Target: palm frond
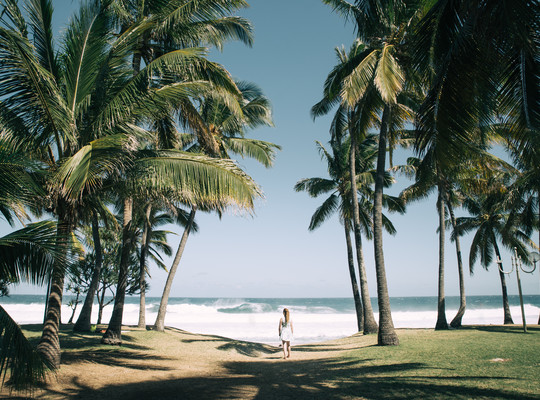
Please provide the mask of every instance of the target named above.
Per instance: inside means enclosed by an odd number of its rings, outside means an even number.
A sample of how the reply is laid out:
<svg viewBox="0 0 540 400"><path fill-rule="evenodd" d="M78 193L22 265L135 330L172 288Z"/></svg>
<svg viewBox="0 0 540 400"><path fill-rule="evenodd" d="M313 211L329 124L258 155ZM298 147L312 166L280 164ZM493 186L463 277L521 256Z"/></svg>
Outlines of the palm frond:
<svg viewBox="0 0 540 400"><path fill-rule="evenodd" d="M200 204L207 205L220 209L233 206L241 210L252 211L254 199L262 196L262 192L253 180L232 160L212 158L202 155L170 150L143 152L141 157L135 161L135 165L141 170L140 179L144 181L145 185L151 188L172 190L179 199L188 204L196 205Z"/></svg>
<svg viewBox="0 0 540 400"><path fill-rule="evenodd" d="M338 196L334 193L325 200L321 206L317 208L312 217L308 229L312 231L318 228L325 221L338 209L340 201Z"/></svg>
<svg viewBox="0 0 540 400"><path fill-rule="evenodd" d="M35 350L25 337L20 328L4 309L0 305L0 373L2 385L7 384L14 389L19 391L24 390L31 392L36 385L44 383L49 373L53 372L53 368L42 355Z"/></svg>
<svg viewBox="0 0 540 400"><path fill-rule="evenodd" d="M43 284L48 277L53 267L56 259L60 266L65 260L65 256L61 250L59 245L59 241L68 242L70 238L61 238L57 236L56 222L47 221L36 222L0 238L0 276L14 282L30 282L36 284Z"/></svg>
<svg viewBox="0 0 540 400"><path fill-rule="evenodd" d="M255 139L241 138L227 138L226 141L227 147L234 153L255 159L266 167L271 167L275 159L276 151L282 148L278 145L264 141Z"/></svg>

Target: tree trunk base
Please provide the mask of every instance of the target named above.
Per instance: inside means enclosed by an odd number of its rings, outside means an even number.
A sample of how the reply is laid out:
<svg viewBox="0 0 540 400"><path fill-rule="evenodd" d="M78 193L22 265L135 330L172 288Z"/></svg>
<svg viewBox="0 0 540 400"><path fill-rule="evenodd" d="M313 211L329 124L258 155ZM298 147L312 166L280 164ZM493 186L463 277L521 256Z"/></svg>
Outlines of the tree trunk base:
<svg viewBox="0 0 540 400"><path fill-rule="evenodd" d="M505 318L504 321L504 325L511 325L515 323L513 321L512 318Z"/></svg>
<svg viewBox="0 0 540 400"><path fill-rule="evenodd" d="M399 339L395 331L388 333L381 332L381 330L379 330L378 335L378 341L377 345L382 346L395 346L399 345Z"/></svg>
<svg viewBox="0 0 540 400"><path fill-rule="evenodd" d="M455 328L461 328L462 326L462 319L461 317L458 319L455 318L451 321L450 326L450 327Z"/></svg>
<svg viewBox="0 0 540 400"><path fill-rule="evenodd" d="M449 327L446 321L437 321L435 328L435 330L448 330L449 328Z"/></svg>
<svg viewBox="0 0 540 400"><path fill-rule="evenodd" d="M458 328L462 327L462 319L465 311L465 307L460 307L456 315L451 322L450 325L453 328Z"/></svg>
<svg viewBox="0 0 540 400"><path fill-rule="evenodd" d="M79 323L79 321L77 321L74 326L73 329L74 332L91 332L91 324L89 323Z"/></svg>
<svg viewBox="0 0 540 400"><path fill-rule="evenodd" d="M102 345L103 344L110 345L116 345L121 346L122 342L121 334L116 332L110 331L112 330L107 329L101 340Z"/></svg>
<svg viewBox="0 0 540 400"><path fill-rule="evenodd" d="M374 321L365 321L364 324L364 334L366 335L379 333L377 332L379 331L377 323L373 320Z"/></svg>

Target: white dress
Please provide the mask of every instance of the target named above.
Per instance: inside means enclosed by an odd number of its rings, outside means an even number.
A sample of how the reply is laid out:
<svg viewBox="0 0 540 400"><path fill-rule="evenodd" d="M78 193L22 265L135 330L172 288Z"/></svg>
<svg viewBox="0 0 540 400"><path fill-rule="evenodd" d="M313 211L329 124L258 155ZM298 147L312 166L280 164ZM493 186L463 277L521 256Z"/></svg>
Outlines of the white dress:
<svg viewBox="0 0 540 400"><path fill-rule="evenodd" d="M287 323L283 320L282 319L281 326L281 330L280 339L283 341L291 341L293 338L293 334L291 328L291 323L290 319L288 323Z"/></svg>

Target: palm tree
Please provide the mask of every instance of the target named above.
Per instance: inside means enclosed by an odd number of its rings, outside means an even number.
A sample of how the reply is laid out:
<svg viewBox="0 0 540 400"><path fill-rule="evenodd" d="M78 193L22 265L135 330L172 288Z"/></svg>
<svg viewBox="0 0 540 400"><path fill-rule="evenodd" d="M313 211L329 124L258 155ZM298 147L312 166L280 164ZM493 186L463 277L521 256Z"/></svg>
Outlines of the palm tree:
<svg viewBox="0 0 540 400"><path fill-rule="evenodd" d="M31 224L0 238L0 280L5 283L13 283L28 282L41 285L47 281L55 263L55 259L62 256L57 250L57 242L66 238L57 237L55 223L51 221L43 221ZM34 175L40 171L40 165L27 158L23 147L18 147L11 141L0 138L0 183L3 191L0 197L0 212L5 220L13 224L16 218L22 220L27 218L25 207L35 208L34 200L41 197L44 193ZM0 305L0 386L5 384L7 378L10 386L16 390L29 390L45 380L52 367L35 349L27 340L17 324ZM2 289L3 294L7 294L7 288ZM66 258L60 258L66 263Z"/></svg>
<svg viewBox="0 0 540 400"><path fill-rule="evenodd" d="M369 327L366 332L363 322L363 316L369 311L373 320L373 312L371 306L363 308L362 303L367 301L360 297L354 267L353 254L350 237L352 214L351 180L349 176L350 169L348 165L350 159L348 154L351 150L350 140L343 143L331 141L332 154L330 153L317 141L319 151L328 164L328 169L331 179L311 178L300 180L295 186L296 191L306 190L313 198L325 193L331 193L329 196L313 215L308 230L313 230L317 228L338 209L340 214L340 220L344 225L347 248L349 270L355 303L359 332L364 329L364 333L370 333ZM373 195L369 186L373 183L375 172L373 168L376 155L376 142L373 136L369 136L359 145L357 160L357 175L358 191L362 194L359 206L361 226L367 237L371 237L372 217L372 205L370 201ZM360 246L359 265L359 274L365 273L364 257ZM396 231L390 221L383 216L386 230L392 234ZM396 199L385 196L385 204L400 204ZM389 185L393 182L393 178L387 173L385 184Z"/></svg>
<svg viewBox="0 0 540 400"><path fill-rule="evenodd" d="M272 166L275 156L275 152L281 148L277 145L265 141L245 138L247 131L264 125L272 126L271 106L269 101L259 88L254 84L246 82L236 82L241 94L241 100L236 104L225 103L222 96L208 96L200 101L199 108L190 102L184 102L181 108L180 123L187 128L191 128L194 132L190 139L183 139L189 145L191 150L201 150L213 157L224 159L229 159L231 153L253 158L267 167ZM153 328L163 332L168 301L173 281L189 236L194 227L196 211L198 207L192 204L190 213L164 287L157 316ZM161 143L181 142L171 125L167 124L159 130ZM215 207L203 207L203 211L215 210Z"/></svg>
<svg viewBox="0 0 540 400"><path fill-rule="evenodd" d="M416 2L403 0L376 0L362 1L358 0L353 3L343 0L323 0L346 18L354 21L358 39L357 50L347 63L334 72L333 79L327 79L325 95L334 102L338 99L351 109L355 109L366 115L372 115L374 110L380 117L379 145L375 188L373 218L374 246L377 280L377 288L379 309L378 345L398 345L399 340L395 332L391 315L384 261L382 238L382 204L387 145L389 138L393 136L392 131L400 126L406 118L411 118L409 111L399 102L399 96L405 93L405 66L406 54L402 46L408 34L408 29L418 13Z"/></svg>
<svg viewBox="0 0 540 400"><path fill-rule="evenodd" d="M94 258L92 276L90 284L77 320L73 328L74 332L91 332L91 316L94 299L98 290L103 263L103 253L99 229L100 225L99 220L100 215L106 224L112 223L116 224L116 220L105 205L98 201L99 207L94 207L86 214L90 216L90 224L92 232L91 248L93 248Z"/></svg>
<svg viewBox="0 0 540 400"><path fill-rule="evenodd" d="M137 252L139 264L139 282L140 302L138 327L142 328L146 328L145 307L145 293L147 289L146 275L148 274L147 261L149 258L160 268L166 270L161 253L167 256L172 256L172 250L167 241L167 235L173 233L172 231L158 230L157 228L166 224L171 224L176 221L171 214L165 212L161 212L157 209L152 207L150 202L149 202L138 208L135 219L137 228L135 234L135 238L140 244L137 248Z"/></svg>
<svg viewBox="0 0 540 400"><path fill-rule="evenodd" d="M481 264L487 269L493 260L493 252L495 254L498 265L502 266L502 260L498 243L502 243L506 247L510 249L516 248L521 257L525 257L527 253L526 248L521 239L522 235L518 230L519 226L513 225L516 221L509 218L509 212L506 208L508 204L506 198L507 194L508 177L502 175L493 177L487 192L465 198L463 205L471 215L470 217L457 217L455 235L462 235L469 232L475 232L471 245L469 260L471 272L479 255ZM504 324L513 324L510 310L504 273L499 269L502 293L504 316Z"/></svg>

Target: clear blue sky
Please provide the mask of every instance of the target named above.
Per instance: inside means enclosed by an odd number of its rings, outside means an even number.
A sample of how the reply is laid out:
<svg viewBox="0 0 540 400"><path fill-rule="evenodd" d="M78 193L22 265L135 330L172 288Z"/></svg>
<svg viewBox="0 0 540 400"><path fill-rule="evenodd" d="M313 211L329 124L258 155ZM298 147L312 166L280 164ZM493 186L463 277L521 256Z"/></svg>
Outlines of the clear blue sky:
<svg viewBox="0 0 540 400"><path fill-rule="evenodd" d="M252 136L279 144L283 147L273 168L266 169L249 160L240 160L240 164L263 188L266 198L257 204L254 217L226 214L220 221L216 215L198 215L200 232L189 239L171 294L176 297L351 297L343 229L335 217L312 234L307 229L312 213L323 200L309 198L306 193L295 193L293 185L302 178L326 175L326 168L315 148L315 140L327 143L330 118L311 119L309 110L320 98L325 77L336 62L334 48L343 44L348 47L353 39L353 28L318 0L252 0L250 8L239 13L252 21L255 31L255 42L252 48L236 43L226 45L222 54L213 52L211 58L223 64L235 78L256 82L273 102L275 128L258 129ZM434 197L410 206L405 216L390 215L398 231L395 236L384 236L384 247L390 296L436 296L438 259L437 217ZM487 273L477 264L475 276L466 278L467 294L500 295L500 284L495 264ZM455 247L448 241L446 251L446 295L458 295ZM375 277L372 242L363 241L371 296L376 296ZM160 296L166 276L165 272L152 268L149 296ZM67 21L69 8L78 1L54 0L57 25ZM524 294L539 294L538 274L522 276ZM397 176L398 182L389 192L396 194L411 182ZM508 280L510 294L517 294L516 278L514 273ZM29 293L35 290L23 285L12 293ZM463 242L464 260L468 258L469 239ZM408 155L400 152L396 163L403 163ZM170 243L176 248L178 237L170 237ZM511 263L507 252L503 261Z"/></svg>

